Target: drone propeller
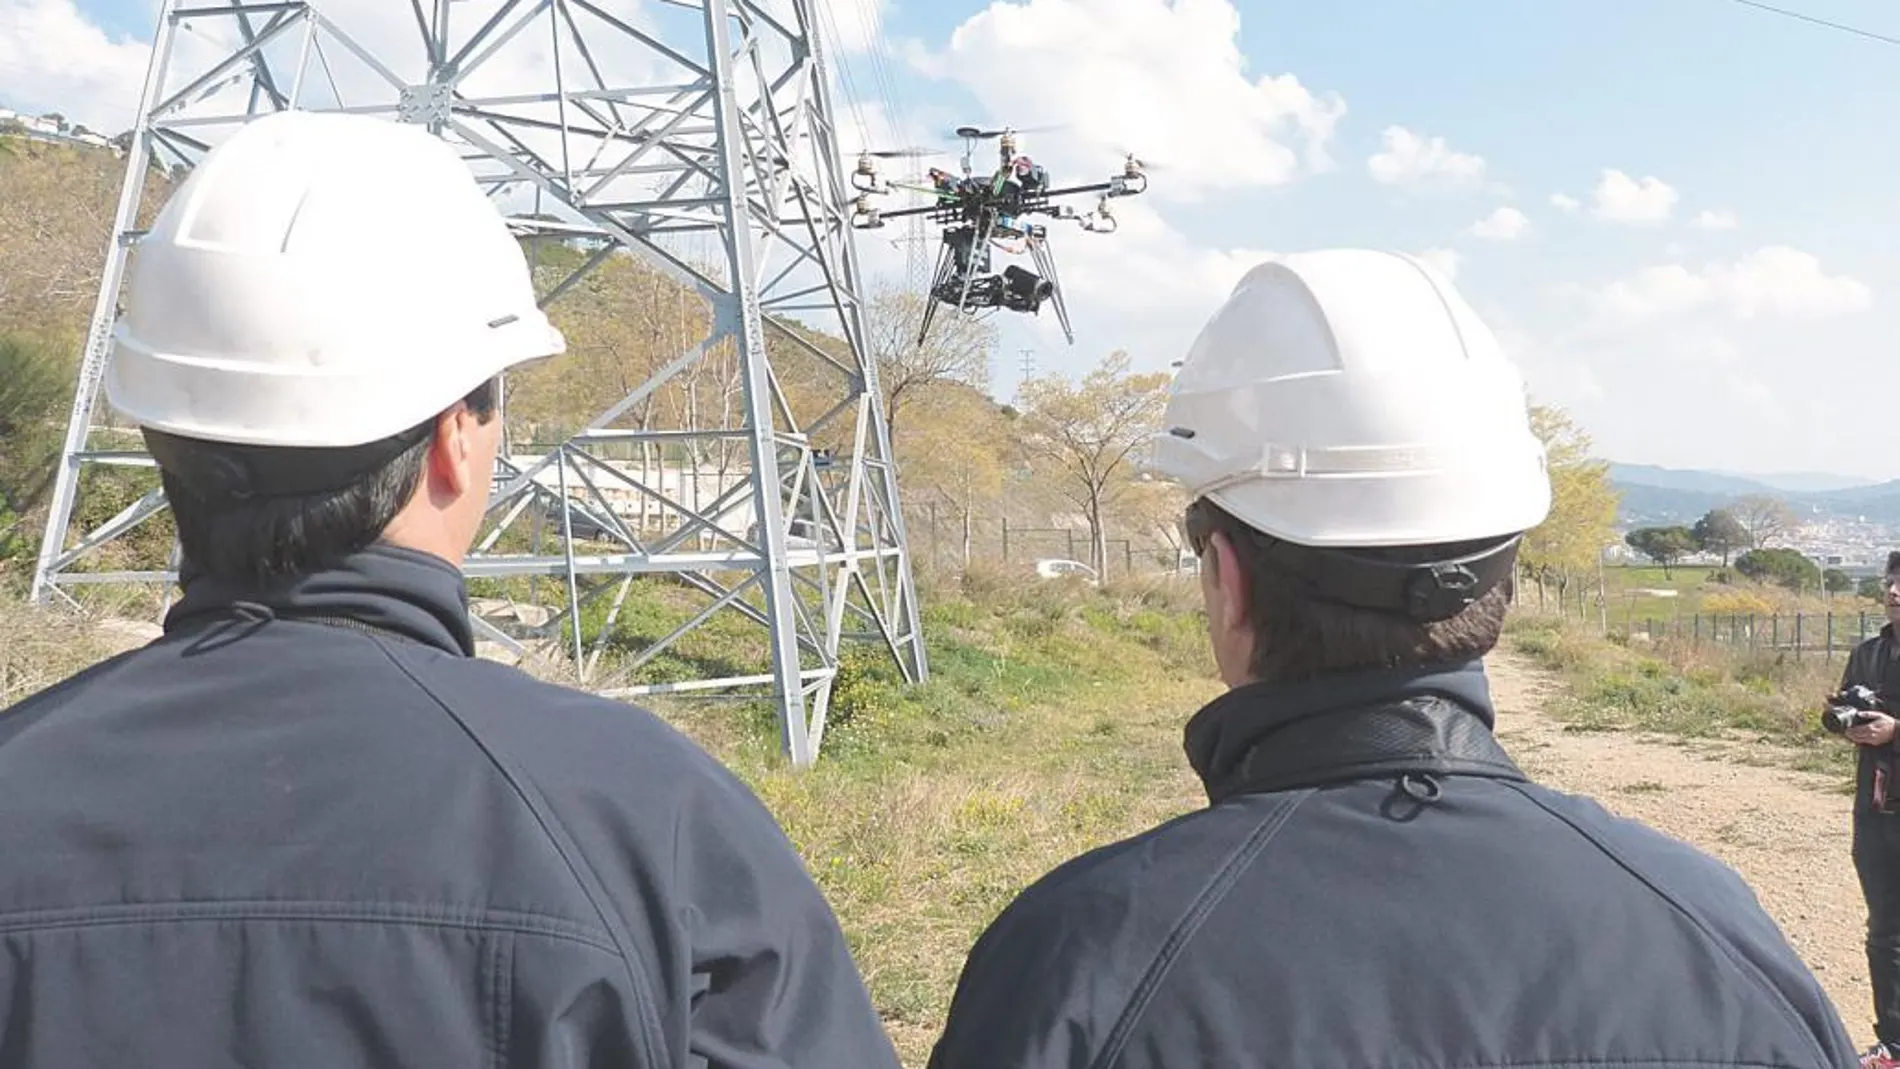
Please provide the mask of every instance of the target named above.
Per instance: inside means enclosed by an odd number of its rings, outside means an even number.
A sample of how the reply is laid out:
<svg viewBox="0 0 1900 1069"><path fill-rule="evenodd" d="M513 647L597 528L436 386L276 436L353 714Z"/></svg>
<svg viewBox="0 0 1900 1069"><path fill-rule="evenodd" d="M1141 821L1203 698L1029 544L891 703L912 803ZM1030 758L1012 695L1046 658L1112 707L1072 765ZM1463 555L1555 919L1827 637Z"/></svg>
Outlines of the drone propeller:
<svg viewBox="0 0 1900 1069"><path fill-rule="evenodd" d="M944 155L941 150L929 149L918 147L881 150L866 150L860 155L877 158L917 158Z"/></svg>
<svg viewBox="0 0 1900 1069"><path fill-rule="evenodd" d="M1115 151L1123 156L1126 164L1137 170L1144 172L1165 172L1170 169L1171 165L1165 164L1157 164L1139 156L1134 151L1118 147Z"/></svg>
<svg viewBox="0 0 1900 1069"><path fill-rule="evenodd" d="M1007 134L1021 134L1051 132L1064 129L1070 124L1058 123L1023 127L1007 127L991 129L984 129L969 125L958 127L955 132L956 137L964 139L991 139Z"/></svg>

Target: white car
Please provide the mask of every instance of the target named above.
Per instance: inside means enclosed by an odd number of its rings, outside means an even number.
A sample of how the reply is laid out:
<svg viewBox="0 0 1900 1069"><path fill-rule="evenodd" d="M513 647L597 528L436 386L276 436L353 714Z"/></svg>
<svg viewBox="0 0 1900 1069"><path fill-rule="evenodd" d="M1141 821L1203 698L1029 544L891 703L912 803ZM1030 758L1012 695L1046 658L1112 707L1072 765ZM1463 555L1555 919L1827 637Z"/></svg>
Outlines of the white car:
<svg viewBox="0 0 1900 1069"><path fill-rule="evenodd" d="M1036 574L1043 579L1051 579L1073 577L1083 578L1092 583L1099 581L1094 569L1086 563L1064 559L1043 559L1035 562Z"/></svg>

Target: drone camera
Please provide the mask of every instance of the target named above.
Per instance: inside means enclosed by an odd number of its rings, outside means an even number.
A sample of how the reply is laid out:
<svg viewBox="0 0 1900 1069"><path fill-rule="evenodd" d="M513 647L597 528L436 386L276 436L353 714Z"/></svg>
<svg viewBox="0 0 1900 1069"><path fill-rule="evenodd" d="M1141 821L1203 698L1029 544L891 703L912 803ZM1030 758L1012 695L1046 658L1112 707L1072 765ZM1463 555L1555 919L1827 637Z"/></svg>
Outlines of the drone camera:
<svg viewBox="0 0 1900 1069"><path fill-rule="evenodd" d="M1006 303L1014 310L1034 312L1054 291L1053 283L1039 275L1015 265L1011 265L1004 270L1003 274Z"/></svg>

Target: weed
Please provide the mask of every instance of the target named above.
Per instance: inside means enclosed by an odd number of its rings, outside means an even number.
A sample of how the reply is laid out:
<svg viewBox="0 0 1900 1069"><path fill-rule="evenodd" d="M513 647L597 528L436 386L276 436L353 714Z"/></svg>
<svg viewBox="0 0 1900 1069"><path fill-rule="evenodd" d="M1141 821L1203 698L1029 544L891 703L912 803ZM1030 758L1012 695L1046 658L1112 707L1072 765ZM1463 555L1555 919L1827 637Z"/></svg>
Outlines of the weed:
<svg viewBox="0 0 1900 1069"><path fill-rule="evenodd" d="M1778 764L1851 777L1852 751L1818 729L1818 699L1837 684L1841 663L1816 656L1797 658L1785 651L1733 649L1669 638L1640 649L1606 640L1587 627L1542 616L1514 617L1505 628L1510 647L1566 678L1572 695L1550 703L1549 709L1572 731L1642 730L1693 739L1740 740L1772 752Z"/></svg>

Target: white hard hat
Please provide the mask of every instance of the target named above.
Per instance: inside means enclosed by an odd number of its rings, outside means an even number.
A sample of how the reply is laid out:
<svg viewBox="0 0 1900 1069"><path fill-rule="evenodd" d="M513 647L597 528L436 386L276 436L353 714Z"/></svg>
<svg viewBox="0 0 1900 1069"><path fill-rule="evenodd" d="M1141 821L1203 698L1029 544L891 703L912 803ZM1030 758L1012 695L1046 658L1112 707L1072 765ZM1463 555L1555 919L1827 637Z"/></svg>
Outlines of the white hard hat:
<svg viewBox="0 0 1900 1069"><path fill-rule="evenodd" d="M1539 525L1550 510L1550 489L1542 444L1531 430L1523 382L1492 334L1446 279L1410 256L1341 248L1290 255L1251 268L1202 331L1179 369L1149 466L1196 497L1206 497L1250 527L1294 545L1332 549L1432 545L1508 537Z"/></svg>
<svg viewBox="0 0 1900 1069"><path fill-rule="evenodd" d="M105 384L111 405L142 426L193 439L274 447L348 447L376 441L421 424L509 366L565 351L565 340L538 308L523 253L453 147L418 127L365 116L291 111L250 120L192 170L135 249L124 313L117 326Z"/></svg>

